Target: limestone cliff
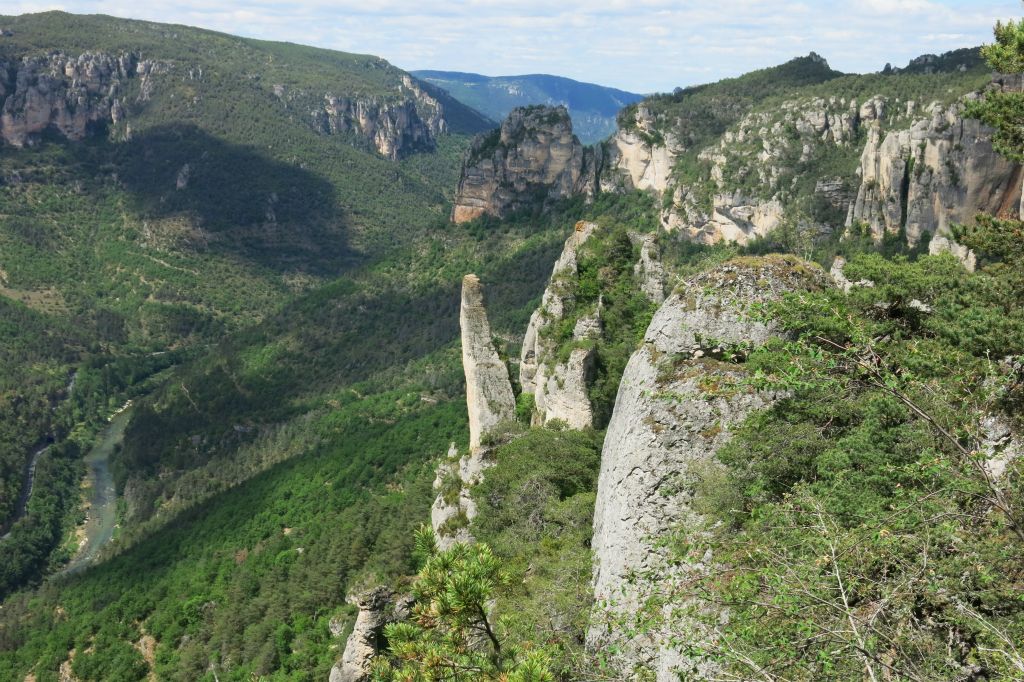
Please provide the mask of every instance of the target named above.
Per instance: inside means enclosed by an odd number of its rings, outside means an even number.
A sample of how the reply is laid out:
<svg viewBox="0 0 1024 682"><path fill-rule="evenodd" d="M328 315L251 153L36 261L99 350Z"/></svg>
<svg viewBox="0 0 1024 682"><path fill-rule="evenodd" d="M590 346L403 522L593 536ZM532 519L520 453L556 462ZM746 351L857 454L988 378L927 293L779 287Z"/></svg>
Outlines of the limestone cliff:
<svg viewBox="0 0 1024 682"><path fill-rule="evenodd" d="M884 115L884 101L877 96L861 104L853 99L812 97L783 102L777 109L747 113L713 145L700 151L696 157L708 170L708 178L694 182L671 181L672 201L661 217L666 231L680 231L691 240L709 244L725 240L743 244L767 235L781 224L788 205L796 199L794 188L803 173L814 173L816 158L836 154L836 148L853 150L861 125ZM822 196L840 215L844 215L850 202L852 179L840 176L816 179L813 194Z"/></svg>
<svg viewBox="0 0 1024 682"><path fill-rule="evenodd" d="M365 682L370 679L370 662L384 644L383 629L387 624L405 619L409 615L411 597L397 597L390 589L379 587L362 594L350 596L348 601L357 606L359 610L353 630L348 639L341 659L330 670L329 682Z"/></svg>
<svg viewBox="0 0 1024 682"><path fill-rule="evenodd" d="M687 640L671 645L658 631L627 637L624 633L650 598L713 566L713 556L696 565L672 566L666 562L665 549L658 544L674 531L699 528L699 516L689 505L692 486L705 468L714 466L714 454L730 438L730 430L752 412L770 405L778 395L754 391L743 385L745 353L765 343L776 333L771 325L749 315L750 306L780 297L784 292L826 286L826 273L791 256L738 259L686 281L659 309L648 328L643 344L632 356L623 375L603 449L594 520L594 593L599 606L587 641L595 649L615 642L623 652L616 662L623 677L631 679L634 665L656 671L659 682L678 679L673 671L685 662L707 672L702 662L686 660L685 644L698 641L707 634L675 623L674 634Z"/></svg>
<svg viewBox="0 0 1024 682"><path fill-rule="evenodd" d="M470 449L480 449L482 436L490 431L501 422L515 419L515 400L507 368L494 346L483 298L483 286L477 276L470 274L463 278L460 320L463 365L466 381L466 391L470 433Z"/></svg>
<svg viewBox="0 0 1024 682"><path fill-rule="evenodd" d="M671 133L662 133L657 130L654 118L649 108L640 103L626 126L620 128L609 142L606 164L607 169L606 176L602 183L602 190L614 190L623 186L630 189L664 191L669 187L672 179L672 171L679 145Z"/></svg>
<svg viewBox="0 0 1024 682"><path fill-rule="evenodd" d="M483 286L476 275L470 274L463 278L460 318L463 366L466 382L466 392L470 434L470 451L460 458L454 443L450 447L447 458L439 466L434 486L438 493L431 511L431 522L440 547L444 549L454 543L471 541L472 537L466 526L476 514L476 508L468 489L481 481L487 464L487 450L483 438L503 422L515 420L515 399L508 370L494 346L484 303Z"/></svg>
<svg viewBox="0 0 1024 682"><path fill-rule="evenodd" d="M323 134L351 133L368 140L381 155L394 160L422 151L433 151L437 137L445 133L448 128L443 105L439 99L427 92L418 81L405 74L397 98L391 98L325 95L322 109L314 112L314 126Z"/></svg>
<svg viewBox="0 0 1024 682"><path fill-rule="evenodd" d="M858 170L861 182L855 202L850 208L848 226L859 220L867 224L877 241L885 235L905 231L908 243L915 244L926 234L947 237L950 224L970 222L978 212L1017 215L1021 199L1021 167L996 154L991 145L991 131L976 120L963 118L961 104L945 107L936 103L925 111L926 117L917 119L908 127L883 133L878 123L871 125Z"/></svg>
<svg viewBox="0 0 1024 682"><path fill-rule="evenodd" d="M573 133L571 120L565 107L530 106L513 109L499 129L475 139L464 162L452 213L452 220L458 224L485 215L500 217L517 210L554 200L593 192L599 164L599 154L593 150L585 149Z"/></svg>
<svg viewBox="0 0 1024 682"><path fill-rule="evenodd" d="M93 130L101 130L125 120L128 98L143 102L152 92L154 75L167 69L164 63L141 59L137 53L108 54L87 52L74 56L58 51L44 56L32 56L8 63L0 62L0 138L6 144L21 147L35 143L44 131L53 130L71 140L81 140Z"/></svg>
<svg viewBox="0 0 1024 682"><path fill-rule="evenodd" d="M585 344L573 349L567 358L559 360L555 342L549 338L550 330L562 321L566 313L573 305L578 272L578 250L595 232L597 224L579 221L566 241L562 253L556 262L548 285L542 297L541 306L532 314L524 339L520 361L520 384L524 393L534 394L535 404L534 423L545 424L556 419L564 422L572 428L586 428L593 424L593 411L586 391L593 368L593 349ZM586 341L595 338L601 334L600 308L577 320L573 334L574 341Z"/></svg>

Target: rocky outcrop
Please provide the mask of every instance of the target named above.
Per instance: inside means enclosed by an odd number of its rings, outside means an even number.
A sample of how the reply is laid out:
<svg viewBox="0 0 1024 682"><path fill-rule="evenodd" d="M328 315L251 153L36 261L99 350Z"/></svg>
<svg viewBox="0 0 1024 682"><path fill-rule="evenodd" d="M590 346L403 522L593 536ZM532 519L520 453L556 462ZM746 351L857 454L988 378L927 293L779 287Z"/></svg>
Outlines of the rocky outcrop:
<svg viewBox="0 0 1024 682"><path fill-rule="evenodd" d="M342 658L331 668L329 682L365 682L370 679L370 663L380 648L384 645L383 630L386 624L406 619L410 613L411 597L397 597L390 589L379 587L362 594L350 596L348 601L357 606L359 610L353 630L346 643Z"/></svg>
<svg viewBox="0 0 1024 682"><path fill-rule="evenodd" d="M661 259L657 241L659 237L655 232L642 235L631 235L632 240L639 243L640 257L634 268L634 274L643 292L652 302L660 304L664 301L667 276Z"/></svg>
<svg viewBox="0 0 1024 682"><path fill-rule="evenodd" d="M460 223L485 215L501 217L515 211L563 198L593 193L601 154L583 146L573 133L571 120L565 107L530 106L513 109L499 129L475 139L464 162L451 218L453 222Z"/></svg>
<svg viewBox="0 0 1024 682"><path fill-rule="evenodd" d="M463 366L465 375L470 434L470 451L460 458L454 443L450 446L447 457L439 466L434 484L437 496L431 510L431 523L440 548L446 549L456 542L470 542L473 538L466 526L477 514L469 489L483 480L483 473L489 463L484 438L500 424L515 419L515 399L508 370L494 346L484 304L483 287L476 275L470 274L463 278L460 318Z"/></svg>
<svg viewBox="0 0 1024 682"><path fill-rule="evenodd" d="M564 422L572 428L586 428L593 424L593 413L587 391L593 369L593 348L585 344L601 335L600 305L592 314L581 316L574 326L573 341L583 342L559 362L556 342L549 338L551 329L565 319L565 315L574 307L578 272L578 250L595 232L597 224L579 221L566 241L562 253L556 262L539 308L532 314L523 343L520 360L520 384L524 393L533 394L535 403L534 423L545 424L556 419Z"/></svg>
<svg viewBox="0 0 1024 682"><path fill-rule="evenodd" d="M588 393L588 388L592 380L596 356L593 347L573 348L566 360L549 366L542 363L537 374L537 385L535 393L535 424L547 424L557 420L574 429L584 429L592 426L594 417Z"/></svg>
<svg viewBox="0 0 1024 682"><path fill-rule="evenodd" d="M671 635L658 629L625 635L661 590L671 590L714 566L714 556L705 556L701 561L682 565L669 563L662 543L672 532L699 533L701 518L690 505L694 482L714 463L715 452L730 439L730 431L750 413L771 405L779 395L754 391L741 383L745 375L741 357L777 334L771 325L748 314L754 304L779 298L784 292L826 286L828 279L821 269L792 257L740 258L686 281L659 309L647 330L643 344L632 356L623 375L603 449L594 519L594 594L599 606L587 642L595 649L614 643L621 653L615 662L623 679L632 679L636 667L655 672L659 682L679 679L674 671L682 666L697 669L697 679L710 671L706 662L688 659L685 646L711 636L695 624L674 622Z"/></svg>
<svg viewBox="0 0 1024 682"><path fill-rule="evenodd" d="M399 89L399 98L359 97L325 95L322 109L314 113L315 127L323 134L351 133L368 140L381 155L393 160L403 158L413 153L434 150L438 136L448 131L442 103L423 88L420 83L405 74Z"/></svg>
<svg viewBox="0 0 1024 682"><path fill-rule="evenodd" d="M746 244L775 230L783 220L786 204L791 198L795 167L807 164L829 147L852 148L861 126L886 115L885 99L876 96L859 105L856 100L833 97L785 101L776 109L748 114L722 136L718 143L700 151L697 158L709 168L708 177L689 184L669 183L673 201L662 213L662 225L668 232L680 232L693 241L710 245L722 241ZM818 178L813 187L838 213L837 224L826 228L840 227L853 195L849 180L840 177Z"/></svg>
<svg viewBox="0 0 1024 682"><path fill-rule="evenodd" d="M515 400L507 367L500 357L493 343L491 331L484 305L483 286L476 275L470 274L463 277L460 318L463 364L465 376L470 435L470 449L475 450L480 449L482 436L503 421L513 420L515 416Z"/></svg>
<svg viewBox="0 0 1024 682"><path fill-rule="evenodd" d="M657 131L654 116L646 106L640 104L635 108L632 120L612 137L608 146L608 157L605 164L612 179L612 183L603 185L602 189L613 190L622 187L629 189L664 191L669 187L678 146L671 134L665 135Z"/></svg>
<svg viewBox="0 0 1024 682"><path fill-rule="evenodd" d="M1003 415L989 415L982 419L981 424L982 437L981 442L981 450L985 458L986 469L991 477L998 480L1003 477L1011 463L1021 458L1024 453L1024 440L1014 435L1009 419Z"/></svg>
<svg viewBox="0 0 1024 682"><path fill-rule="evenodd" d="M433 488L437 494L431 509L431 526L440 549L446 550L456 543L466 543L474 541L467 524L476 516L477 509L470 492L470 487L481 481L484 461L480 452L474 458L471 452L460 459L456 446L452 443L447 454L447 458L438 466Z"/></svg>
<svg viewBox="0 0 1024 682"><path fill-rule="evenodd" d="M127 98L133 95L137 101L147 100L153 89L153 75L167 71L168 64L142 59L134 52L115 55L88 52L75 56L55 52L45 56L25 57L13 63L0 63L0 138L6 144L21 147L35 143L44 131L53 130L71 140L80 140L93 131L102 130L125 119Z"/></svg>
<svg viewBox="0 0 1024 682"><path fill-rule="evenodd" d="M868 225L875 240L905 230L907 242L913 246L925 235L948 237L950 224L971 222L978 212L1018 215L1021 198L1021 168L994 152L991 143L991 130L976 120L963 118L961 104L948 107L933 103L925 112L930 116L918 120L907 128L884 133L877 123L870 128L858 171L861 182L857 197L849 212L848 227L859 221Z"/></svg>
<svg viewBox="0 0 1024 682"><path fill-rule="evenodd" d="M841 256L835 256L829 272L834 284L845 293L849 293L854 287L874 287L874 281L863 279L856 282L849 280L844 271L847 261Z"/></svg>
<svg viewBox="0 0 1024 682"><path fill-rule="evenodd" d="M689 188L680 187L675 192L672 209L663 216L662 224L667 231L679 231L692 241L704 244L715 244L721 242L734 242L738 244L746 244L757 238L765 236L780 225L784 212L784 206L778 198L760 199L749 197L740 191L715 194L710 212L705 212L693 202L693 196Z"/></svg>

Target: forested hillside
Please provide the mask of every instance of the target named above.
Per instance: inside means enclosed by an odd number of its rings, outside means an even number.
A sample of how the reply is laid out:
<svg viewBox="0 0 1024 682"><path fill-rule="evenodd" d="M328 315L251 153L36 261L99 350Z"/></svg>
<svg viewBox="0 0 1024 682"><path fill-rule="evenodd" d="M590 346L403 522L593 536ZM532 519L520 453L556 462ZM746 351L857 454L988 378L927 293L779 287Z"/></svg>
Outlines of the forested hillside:
<svg viewBox="0 0 1024 682"><path fill-rule="evenodd" d="M0 94L6 98L0 153L0 280L4 362L0 366L0 519L9 525L34 447L83 423L74 436L84 448L99 424L134 392L147 375L265 318L292 297L376 262L406 238L427 233L441 220L467 136L487 125L487 120L426 85L420 86L379 58L241 39L202 30L92 16L48 13L0 18ZM391 103L424 110L416 140L401 150L404 132L391 129L393 138L338 124L345 112L324 109L327 95L374 107L379 120L388 120ZM37 567L60 536L61 520L48 510L36 521L54 529L43 541L33 533L30 564ZM2 592L28 575L17 560L5 566ZM63 404L68 383L78 369L73 401Z"/></svg>
<svg viewBox="0 0 1024 682"><path fill-rule="evenodd" d="M841 75L815 54L735 79L651 97L622 110L616 135L598 148L581 145L563 111L532 107L498 156L481 155L492 122L439 90L374 57L244 39L182 26L47 13L0 19L0 520L14 522L0 545L0 679L21 681L252 680L672 680L680 674L698 679L849 680L1013 679L1022 662L1019 422L1024 325L1020 312L1019 139L990 126L1019 111L1020 93L996 84L974 49L868 75ZM115 537L92 562L68 564L81 545L86 451L102 440L117 496ZM461 178L496 159L509 161L493 193L515 193L514 208L451 222ZM897 206L853 221L857 191L885 203L865 151L892 151ZM961 205L1018 202L1002 215L954 225L952 204L923 213L923 196L962 197ZM508 404L481 404L473 345L485 350ZM778 205L777 222L737 239L729 231L764 207ZM465 277L481 286L476 338L467 343ZM561 157L571 157L579 182L557 188ZM128 424L115 446L105 436L115 410ZM952 253L927 251L940 219ZM27 472L35 483L23 517L14 519ZM908 239L910 220L935 228L926 238ZM475 410L502 412L482 434ZM916 130L916 148L882 143ZM967 192L998 174L998 189ZM958 149L945 136L967 130Z"/></svg>

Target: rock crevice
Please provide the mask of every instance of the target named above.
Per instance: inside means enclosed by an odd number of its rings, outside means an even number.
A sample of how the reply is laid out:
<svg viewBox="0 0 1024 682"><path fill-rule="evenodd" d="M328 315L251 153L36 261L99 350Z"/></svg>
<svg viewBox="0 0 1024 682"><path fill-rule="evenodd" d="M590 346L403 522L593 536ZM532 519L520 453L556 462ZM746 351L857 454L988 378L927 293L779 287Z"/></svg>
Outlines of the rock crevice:
<svg viewBox="0 0 1024 682"><path fill-rule="evenodd" d="M908 128L883 132L877 122L871 126L858 171L861 182L855 201L850 208L847 226L860 222L868 226L874 239L879 241L886 235L904 232L909 245L915 245L926 235L949 238L951 224L971 222L977 213L1017 213L1021 200L1021 167L996 153L991 144L991 131L977 120L963 118L961 104L945 107L934 103L926 111L929 116L916 121Z"/></svg>

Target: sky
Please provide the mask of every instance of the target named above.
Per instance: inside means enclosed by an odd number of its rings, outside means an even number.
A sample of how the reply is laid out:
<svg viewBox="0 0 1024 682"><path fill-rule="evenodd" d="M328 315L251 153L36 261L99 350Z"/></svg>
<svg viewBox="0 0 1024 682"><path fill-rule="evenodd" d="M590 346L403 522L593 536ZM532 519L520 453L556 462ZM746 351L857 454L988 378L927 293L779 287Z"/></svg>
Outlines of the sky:
<svg viewBox="0 0 1024 682"><path fill-rule="evenodd" d="M645 93L712 81L773 65L814 50L828 59L832 67L847 72L880 71L887 62L902 66L915 56L990 42L994 21L1024 16L1024 1L1011 0L609 0L602 2L579 0L316 0L179 0L152 2L133 0L4 0L1 12L11 14L58 9L76 13L96 13L196 26L249 37L293 42L346 51L379 55L403 69L442 69L497 75L549 73Z"/></svg>

